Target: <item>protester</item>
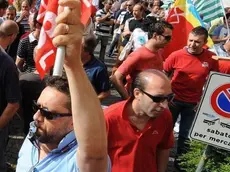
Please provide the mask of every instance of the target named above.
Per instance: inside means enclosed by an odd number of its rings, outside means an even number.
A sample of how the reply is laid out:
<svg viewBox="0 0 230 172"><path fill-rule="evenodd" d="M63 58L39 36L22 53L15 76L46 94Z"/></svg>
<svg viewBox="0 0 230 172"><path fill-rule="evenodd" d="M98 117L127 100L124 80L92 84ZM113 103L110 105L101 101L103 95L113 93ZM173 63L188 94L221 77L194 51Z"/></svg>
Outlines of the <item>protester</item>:
<svg viewBox="0 0 230 172"><path fill-rule="evenodd" d="M21 40L20 40L17 52L16 64L18 68L21 72L31 72L35 71L35 63L33 57L34 48L37 46L39 37L40 35L41 27L42 25L37 21L37 17L38 13L34 13L36 14L31 14L30 19L31 20L32 18L33 22L33 25L34 31Z"/></svg>
<svg viewBox="0 0 230 172"><path fill-rule="evenodd" d="M110 86L108 72L105 64L99 60L94 57L93 53L97 44L95 36L92 34L90 35L86 35L83 39L82 45L81 58L83 65L84 68L89 79L97 94L100 101L101 101L110 95Z"/></svg>
<svg viewBox="0 0 230 172"><path fill-rule="evenodd" d="M111 36L111 31L113 23L114 23L113 18L113 14L111 10L110 10L112 6L112 1L110 0L105 0L104 3L104 8L97 11L96 14L96 32L97 40L98 44L100 42L101 47L100 48L100 53L99 58L103 63L104 61L105 54L106 50L106 47L108 43L109 39L110 34Z"/></svg>
<svg viewBox="0 0 230 172"><path fill-rule="evenodd" d="M218 71L218 65L216 61L212 59L213 53L206 49L203 49L203 47L207 42L208 37L208 33L206 29L200 26L198 26L191 31L188 37L187 45L188 46L180 50L173 52L165 61L164 66L164 70L170 77L172 74L172 90L175 95L174 99L170 102L169 107L173 117L174 125L177 120L178 116L181 115L179 135L177 147L177 152L176 156L175 165L180 170L179 163L179 157L188 151L188 145L187 143L189 131L195 117L195 111L196 107L200 100L202 93L202 89L206 81L208 75L210 71Z"/></svg>
<svg viewBox="0 0 230 172"><path fill-rule="evenodd" d="M151 24L148 31L148 36L149 40L146 44L129 55L125 61L119 67L115 73L111 78L112 82L113 82L115 87L122 97L123 99L127 99L129 96L129 92L130 84L132 83L132 79L141 71L145 70L146 69L154 69L163 70L163 60L159 54L158 50L166 45L167 45L171 38L173 26L172 25L166 22L162 21L163 22L159 22ZM127 84L126 89L123 83L123 79L126 77L127 80Z"/></svg>
<svg viewBox="0 0 230 172"><path fill-rule="evenodd" d="M0 0L0 17L3 17L5 14L6 10L8 6L8 1L6 0Z"/></svg>
<svg viewBox="0 0 230 172"><path fill-rule="evenodd" d="M18 80L18 74L17 69L11 57L6 53L4 49L14 41L17 35L19 30L18 26L16 22L9 20L5 20L0 26L0 82L0 136L0 170L1 172L5 172L7 171L6 166L6 162L5 153L8 137L8 124L19 108L19 103L21 98L20 96L20 92Z"/></svg>
<svg viewBox="0 0 230 172"><path fill-rule="evenodd" d="M124 39L122 43L123 48L126 44L127 44L132 33L136 28L141 28L141 26L143 23L143 15L144 9L142 5L140 4L136 4L135 6L134 4L133 11L133 17L126 20L125 23L124 30L122 34L122 35Z"/></svg>
<svg viewBox="0 0 230 172"><path fill-rule="evenodd" d="M107 151L106 130L103 113L97 96L90 83L82 65L81 58L81 46L83 31L83 27L80 21L80 10L81 6L78 0L60 0L59 4L63 7L71 8L71 10L64 10L56 17L57 25L54 31L54 37L53 42L55 46L66 46L65 66L64 66L68 80L64 77L51 77L47 82L47 86L43 91L35 104L37 111L34 116L35 123L30 124L36 126L37 130L33 128L31 132L26 138L20 150L16 172L35 171L69 172L78 171L95 171L102 172L109 171ZM29 137L33 140L31 143ZM74 20L66 20L70 18Z"/></svg>
<svg viewBox="0 0 230 172"><path fill-rule="evenodd" d="M217 47L223 45L226 41L230 39L230 35L227 34L230 32L230 29L228 29L227 25L230 25L230 13L227 13L226 15L226 19L224 19L224 24L219 26L216 28L214 30L212 34L212 39L215 45L215 47Z"/></svg>
<svg viewBox="0 0 230 172"><path fill-rule="evenodd" d="M16 38L13 43L8 46L6 50L7 53L12 57L14 61L16 60L17 52L18 47L21 36L25 33L24 27L19 23L18 22L19 32L20 33L18 33ZM7 8L6 12L6 16L5 14L7 20L14 20L15 22L16 16L16 8L14 6L10 5Z"/></svg>
<svg viewBox="0 0 230 172"><path fill-rule="evenodd" d="M172 118L169 110L168 109L168 102L172 96L170 81L163 72L151 69L140 72L132 83L132 93L130 99L112 105L104 110L106 120L108 140L108 150L112 165L112 172L165 172L167 167L170 148L173 148L173 133L172 131L173 127Z"/></svg>
<svg viewBox="0 0 230 172"><path fill-rule="evenodd" d="M119 50L120 44L119 46L120 36L124 28L124 24L122 24L124 19L125 14L127 13L129 9L133 9L129 7L132 3L132 1L130 0L131 1L126 1L121 4L121 7L125 7L121 9L117 12L117 13L115 17L114 24L115 25L114 28L113 38L110 45L107 55L108 57L112 57L113 53L115 47L117 46L117 50Z"/></svg>
<svg viewBox="0 0 230 172"><path fill-rule="evenodd" d="M217 60L218 60L219 72L223 73L230 74L230 60L229 62L230 58L230 41L226 43L225 44L220 46L217 48L216 49L217 56L213 56L214 59Z"/></svg>
<svg viewBox="0 0 230 172"><path fill-rule="evenodd" d="M30 8L28 0L24 0L21 4L21 11L17 13L16 20L16 22L22 24L22 27L23 25L25 31L28 32L29 32L30 28L28 22L29 17L30 13Z"/></svg>
<svg viewBox="0 0 230 172"><path fill-rule="evenodd" d="M8 6L8 1L6 0L0 0L0 18L1 16L0 21L0 25L3 21L2 17L5 15L6 10Z"/></svg>
<svg viewBox="0 0 230 172"><path fill-rule="evenodd" d="M215 48L215 50L218 56L226 57L230 57L230 41L222 45Z"/></svg>

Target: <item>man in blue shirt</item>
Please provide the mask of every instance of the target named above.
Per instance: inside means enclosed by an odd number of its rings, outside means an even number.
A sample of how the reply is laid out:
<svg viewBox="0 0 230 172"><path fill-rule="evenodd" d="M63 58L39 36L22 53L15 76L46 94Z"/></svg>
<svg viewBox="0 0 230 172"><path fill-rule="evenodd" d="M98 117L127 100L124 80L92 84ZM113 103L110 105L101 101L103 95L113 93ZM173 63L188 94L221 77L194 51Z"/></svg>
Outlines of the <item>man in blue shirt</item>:
<svg viewBox="0 0 230 172"><path fill-rule="evenodd" d="M97 43L95 35L91 34L84 37L82 44L81 61L82 59L83 66L89 79L97 94L100 101L104 99L110 95L110 87L109 78L108 74L107 69L104 63L94 57L93 53L95 48L97 45Z"/></svg>
<svg viewBox="0 0 230 172"><path fill-rule="evenodd" d="M16 172L40 171L45 172L72 172L76 171L93 172L104 172L109 171L108 163L106 130L103 112L96 94L91 85L83 68L81 60L81 47L83 27L80 21L81 15L80 9L81 5L78 0L59 0L60 7L67 7L72 10L65 10L60 13L57 18L57 26L54 31L54 37L53 42L55 46L66 46L65 63L64 67L68 80L64 77L51 77L47 82L47 87L43 90L34 107L37 110L34 116L34 123L31 123L31 131L25 140L20 151Z"/></svg>

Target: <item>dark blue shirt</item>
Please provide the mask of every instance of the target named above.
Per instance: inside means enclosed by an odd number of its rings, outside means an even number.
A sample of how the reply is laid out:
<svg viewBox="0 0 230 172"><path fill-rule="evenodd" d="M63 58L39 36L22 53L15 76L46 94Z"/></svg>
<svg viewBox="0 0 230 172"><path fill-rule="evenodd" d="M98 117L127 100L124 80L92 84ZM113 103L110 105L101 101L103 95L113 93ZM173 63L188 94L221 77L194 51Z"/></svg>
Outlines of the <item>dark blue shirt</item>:
<svg viewBox="0 0 230 172"><path fill-rule="evenodd" d="M95 90L97 94L101 94L99 93L103 92L109 91L110 88L109 79L108 73L105 64L100 61L93 56L92 56L91 60L84 64L84 68L89 79Z"/></svg>
<svg viewBox="0 0 230 172"><path fill-rule="evenodd" d="M6 107L8 103L19 103L21 99L19 84L18 72L15 64L12 58L8 55L0 48L0 116Z"/></svg>

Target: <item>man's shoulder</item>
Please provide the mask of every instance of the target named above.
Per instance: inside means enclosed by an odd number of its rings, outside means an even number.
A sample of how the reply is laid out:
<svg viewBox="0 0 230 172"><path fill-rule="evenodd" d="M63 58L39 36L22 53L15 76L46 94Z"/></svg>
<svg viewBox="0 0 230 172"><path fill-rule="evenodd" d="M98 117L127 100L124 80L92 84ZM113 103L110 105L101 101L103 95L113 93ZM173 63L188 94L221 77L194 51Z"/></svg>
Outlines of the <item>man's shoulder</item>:
<svg viewBox="0 0 230 172"><path fill-rule="evenodd" d="M206 56L211 57L217 55L215 53L207 49L204 49L204 53L203 51L204 56Z"/></svg>
<svg viewBox="0 0 230 172"><path fill-rule="evenodd" d="M107 69L105 64L99 60L94 57L93 57L90 62L89 61L87 65L85 65L86 70L88 68L89 69L90 68L98 71L105 70Z"/></svg>
<svg viewBox="0 0 230 172"><path fill-rule="evenodd" d="M169 56L169 58L179 58L179 57L188 55L188 54L185 48L182 48L182 49L172 52Z"/></svg>
<svg viewBox="0 0 230 172"><path fill-rule="evenodd" d="M21 39L20 42L21 43L29 43L29 35L27 35Z"/></svg>
<svg viewBox="0 0 230 172"><path fill-rule="evenodd" d="M0 66L4 66L4 68L15 68L16 70L16 66L13 60L9 55L5 53L0 50Z"/></svg>
<svg viewBox="0 0 230 172"><path fill-rule="evenodd" d="M99 9L96 13L96 15L99 15L106 14L104 10L105 9Z"/></svg>
<svg viewBox="0 0 230 172"><path fill-rule="evenodd" d="M222 30L226 30L224 26L225 25L221 25L217 26L214 30L213 33L215 36L219 36L219 34L220 34Z"/></svg>
<svg viewBox="0 0 230 172"><path fill-rule="evenodd" d="M114 104L113 104L108 107L104 109L104 114L106 119L114 118L114 117L116 118L121 116L123 110L125 105L127 102L127 100L119 102L118 102Z"/></svg>

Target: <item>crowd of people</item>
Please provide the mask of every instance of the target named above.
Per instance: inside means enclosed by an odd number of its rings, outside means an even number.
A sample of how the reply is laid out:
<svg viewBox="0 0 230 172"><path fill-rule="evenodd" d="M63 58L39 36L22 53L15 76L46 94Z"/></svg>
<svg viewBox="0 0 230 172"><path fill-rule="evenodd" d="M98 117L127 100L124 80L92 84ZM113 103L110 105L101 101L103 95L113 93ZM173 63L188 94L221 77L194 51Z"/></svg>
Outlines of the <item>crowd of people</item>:
<svg viewBox="0 0 230 172"><path fill-rule="evenodd" d="M184 171L180 168L181 156L189 150L188 139L189 131L195 116L196 110L202 95L202 91L209 73L213 71L230 74L230 37L229 33L230 15L230 7L225 9L226 17L206 24L206 28L201 26L193 28L190 32L185 47L172 53L168 57L163 58L164 49L172 38L174 26L166 21L167 11L162 8L163 2L159 0L146 1L132 0L108 0L100 1L97 12L93 13L85 29L80 22L81 6L78 0L59 0L60 10L56 20L57 24L53 41L54 46L66 46L66 53L63 76L52 76L52 70L47 73L44 79L41 79L35 67L38 40L42 26L37 20L40 1L36 0L10 1L0 0L0 139L0 172L7 172L5 153L8 137L9 122L16 113L23 117L25 139L18 155L16 172L33 171L77 171L148 172L165 172L167 168L169 153L174 144L173 128L179 117L180 125L176 156L174 164L177 171ZM102 110L101 102L110 96L111 85L117 90L122 100ZM116 59L111 75L109 75L105 61L105 56ZM214 43L214 51L205 48L209 35ZM99 45L99 58L95 56L95 47ZM66 6L71 10L62 10Z"/></svg>

